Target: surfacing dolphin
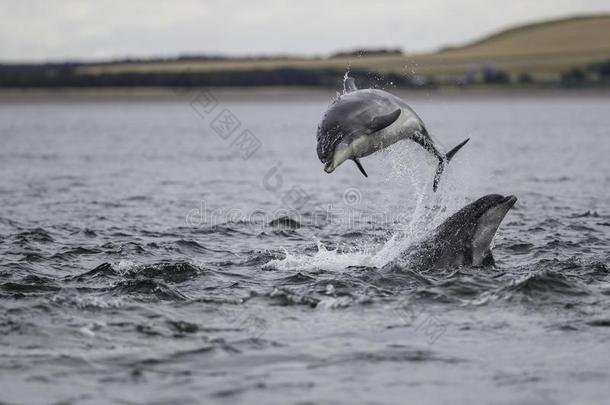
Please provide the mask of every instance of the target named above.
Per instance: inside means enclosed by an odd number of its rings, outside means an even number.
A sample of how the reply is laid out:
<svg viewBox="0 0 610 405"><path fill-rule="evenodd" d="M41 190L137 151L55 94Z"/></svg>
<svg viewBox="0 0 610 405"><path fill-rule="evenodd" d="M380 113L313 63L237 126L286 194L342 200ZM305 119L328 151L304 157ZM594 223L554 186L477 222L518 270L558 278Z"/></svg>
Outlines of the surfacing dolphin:
<svg viewBox="0 0 610 405"><path fill-rule="evenodd" d="M430 235L402 252L399 258L384 267L387 271L407 267L422 270L452 266L470 265L475 266L488 266L496 264L491 249L491 244L501 222L518 199L514 196L504 196L494 194L483 197L467 205L452 215L430 233Z"/></svg>
<svg viewBox="0 0 610 405"><path fill-rule="evenodd" d="M442 153L430 136L422 120L408 105L405 101L385 91L376 89L357 89L353 78L346 78L344 93L335 100L326 112L317 130L317 154L327 173L331 173L346 160L353 160L364 176L368 177L359 159L391 145L402 139L411 139L439 159L432 190L436 191L445 166L457 152L469 139L462 142L446 154Z"/></svg>

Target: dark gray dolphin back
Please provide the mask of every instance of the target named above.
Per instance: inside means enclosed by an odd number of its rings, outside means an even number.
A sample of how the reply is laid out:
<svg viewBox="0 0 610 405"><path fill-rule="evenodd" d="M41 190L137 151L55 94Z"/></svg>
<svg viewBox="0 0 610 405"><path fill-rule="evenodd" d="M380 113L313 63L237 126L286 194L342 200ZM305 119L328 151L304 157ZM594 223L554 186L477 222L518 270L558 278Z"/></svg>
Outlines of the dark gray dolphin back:
<svg viewBox="0 0 610 405"><path fill-rule="evenodd" d="M467 205L449 217L433 231L431 235L402 253L400 259L414 268L425 269L452 264L442 262L443 257L452 257L463 256L466 260L466 265L472 257L472 239L477 228L479 219L491 208L501 203L506 198L496 194L492 194L483 197ZM489 260L494 261L491 255Z"/></svg>
<svg viewBox="0 0 610 405"><path fill-rule="evenodd" d="M437 237L444 239L455 238L459 236L455 232L459 230L469 232L474 230L480 217L488 210L501 202L505 198L501 195L495 194L489 194L467 205L452 215L437 228Z"/></svg>

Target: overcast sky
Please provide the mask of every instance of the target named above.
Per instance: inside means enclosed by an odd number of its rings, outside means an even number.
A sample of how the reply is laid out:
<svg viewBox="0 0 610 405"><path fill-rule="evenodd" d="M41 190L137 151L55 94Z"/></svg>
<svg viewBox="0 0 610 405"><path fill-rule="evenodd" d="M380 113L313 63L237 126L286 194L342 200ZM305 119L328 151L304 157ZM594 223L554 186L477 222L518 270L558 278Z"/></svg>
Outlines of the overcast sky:
<svg viewBox="0 0 610 405"><path fill-rule="evenodd" d="M209 54L254 55L261 54L324 55L340 50L347 50L359 47L399 47L408 52L429 51L445 45L459 44L516 24L572 15L610 11L610 0L446 0L352 0L348 1L310 0L103 0L94 1L73 0L0 0L2 19L0 26L0 61L31 61L161 56L173 56L181 54Z"/></svg>

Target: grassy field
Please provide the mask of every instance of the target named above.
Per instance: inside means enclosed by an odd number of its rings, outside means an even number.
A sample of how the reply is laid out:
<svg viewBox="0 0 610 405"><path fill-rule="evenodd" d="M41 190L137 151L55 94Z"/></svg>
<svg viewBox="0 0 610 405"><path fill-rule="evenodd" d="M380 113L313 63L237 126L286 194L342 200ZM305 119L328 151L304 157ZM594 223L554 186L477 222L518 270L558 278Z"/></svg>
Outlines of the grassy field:
<svg viewBox="0 0 610 405"><path fill-rule="evenodd" d="M384 73L413 74L432 76L440 81L462 76L468 71L479 71L484 66L491 65L508 73L513 79L523 73L527 73L537 80L558 80L562 72L574 67L584 67L589 64L610 59L610 15L599 16L577 17L545 22L512 28L463 46L432 53L408 55L354 56L319 58L253 60L205 61L198 62L180 61L149 63L122 63L103 65L88 65L80 68L79 73L89 75L131 73L223 72L230 71L291 68L302 69L333 69L344 70L349 66L353 69Z"/></svg>

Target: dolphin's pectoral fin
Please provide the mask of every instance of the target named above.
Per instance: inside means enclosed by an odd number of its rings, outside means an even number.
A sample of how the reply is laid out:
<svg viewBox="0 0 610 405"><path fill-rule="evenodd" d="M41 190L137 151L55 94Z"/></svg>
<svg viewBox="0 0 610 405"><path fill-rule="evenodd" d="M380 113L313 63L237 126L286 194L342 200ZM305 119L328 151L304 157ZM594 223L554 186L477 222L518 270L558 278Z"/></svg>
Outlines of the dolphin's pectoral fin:
<svg viewBox="0 0 610 405"><path fill-rule="evenodd" d="M396 109L396 110L388 114L375 117L369 124L369 130L371 134L375 132L383 129L389 126L397 120L401 113L401 109Z"/></svg>
<svg viewBox="0 0 610 405"><path fill-rule="evenodd" d="M358 168L364 176L368 178L368 176L366 172L363 167L358 158L354 158L353 160L357 166Z"/></svg>
<svg viewBox="0 0 610 405"><path fill-rule="evenodd" d="M356 86L354 78L349 77L345 80L344 85L344 92L347 93L355 91L359 90L358 89Z"/></svg>

